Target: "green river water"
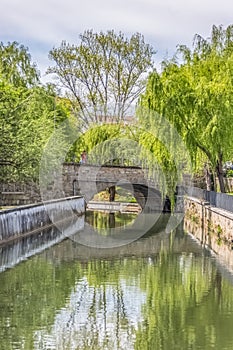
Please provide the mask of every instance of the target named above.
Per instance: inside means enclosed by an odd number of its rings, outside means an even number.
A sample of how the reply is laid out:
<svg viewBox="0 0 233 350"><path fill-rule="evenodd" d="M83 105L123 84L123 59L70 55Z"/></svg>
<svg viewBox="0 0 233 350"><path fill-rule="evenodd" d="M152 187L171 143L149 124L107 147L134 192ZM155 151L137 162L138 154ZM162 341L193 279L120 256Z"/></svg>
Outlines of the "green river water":
<svg viewBox="0 0 233 350"><path fill-rule="evenodd" d="M98 350L110 349L171 350L207 349L224 350L233 349L233 279L231 274L209 251L205 250L189 235L183 232L181 226L170 233L166 233L164 224L167 219L167 214L163 214L157 226L141 238L125 246L109 249L101 249L89 248L72 239L68 238L27 258L25 252L30 250L30 245L34 245L33 238L29 238L10 246L1 248L2 264L0 276L0 350L34 350L85 350L89 349ZM102 229L107 236L110 225L128 225L135 217L131 214L116 214L109 217L109 214L89 213L86 220L89 224ZM9 267L5 261L18 254L17 265ZM47 234L48 241L54 238L57 233ZM20 254L25 257L20 260Z"/></svg>

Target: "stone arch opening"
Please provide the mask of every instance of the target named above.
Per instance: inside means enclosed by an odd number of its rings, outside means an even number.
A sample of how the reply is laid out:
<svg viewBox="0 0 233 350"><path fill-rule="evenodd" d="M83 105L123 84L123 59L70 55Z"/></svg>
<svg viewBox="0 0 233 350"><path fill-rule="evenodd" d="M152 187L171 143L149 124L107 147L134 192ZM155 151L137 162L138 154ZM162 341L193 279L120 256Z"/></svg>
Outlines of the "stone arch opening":
<svg viewBox="0 0 233 350"><path fill-rule="evenodd" d="M112 187L117 186L131 191L137 202L143 210L149 211L170 212L171 210L171 206L169 198L165 197L164 199L160 192L158 184L155 180L148 179L142 169L133 167L100 167L88 165L83 166L66 164L64 167L63 180L64 188L64 192L67 196L84 195L87 204L92 199L95 194Z"/></svg>
<svg viewBox="0 0 233 350"><path fill-rule="evenodd" d="M126 190L126 191L131 192L132 195L136 200L142 210L150 212L171 212L171 205L170 201L168 197L163 198L160 191L158 190L142 184L133 184L126 182L122 182L119 184L110 183L112 184L98 183L97 189L99 193L100 192L110 188L110 186L113 187L117 185L119 187Z"/></svg>

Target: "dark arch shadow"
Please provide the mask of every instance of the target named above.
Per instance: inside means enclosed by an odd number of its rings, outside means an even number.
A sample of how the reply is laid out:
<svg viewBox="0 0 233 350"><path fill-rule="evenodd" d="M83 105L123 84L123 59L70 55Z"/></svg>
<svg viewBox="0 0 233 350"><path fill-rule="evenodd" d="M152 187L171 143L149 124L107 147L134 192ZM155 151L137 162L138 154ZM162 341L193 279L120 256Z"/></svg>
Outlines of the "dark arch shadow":
<svg viewBox="0 0 233 350"><path fill-rule="evenodd" d="M97 193L105 190L110 187L117 186L122 188L126 190L132 194L144 212L156 212L171 213L171 202L168 196L163 197L160 191L156 189L143 184L138 183L122 182L118 183L101 181L96 181L96 193L92 192L89 198L85 198L87 202ZM75 179L72 184L73 195L78 195L80 194L85 196L85 193L80 193L79 185L77 180Z"/></svg>
<svg viewBox="0 0 233 350"><path fill-rule="evenodd" d="M165 196L165 198L163 198L160 191L156 189L147 186L143 184L136 184L122 183L118 185L118 186L123 188L132 193L132 194L135 198L142 209L148 212L153 211L166 213L170 213L171 211L171 204L170 200L168 196Z"/></svg>

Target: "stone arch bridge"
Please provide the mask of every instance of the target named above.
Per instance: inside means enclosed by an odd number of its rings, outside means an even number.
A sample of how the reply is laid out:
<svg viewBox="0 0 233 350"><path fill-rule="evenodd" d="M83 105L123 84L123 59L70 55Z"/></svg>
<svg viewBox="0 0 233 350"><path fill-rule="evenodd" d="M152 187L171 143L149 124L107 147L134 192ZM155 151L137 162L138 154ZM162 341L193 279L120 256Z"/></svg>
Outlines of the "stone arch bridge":
<svg viewBox="0 0 233 350"><path fill-rule="evenodd" d="M63 189L65 196L71 196L80 194L84 196L87 203L92 199L95 194L104 190L119 186L132 193L132 194L136 199L141 208L147 211L170 211L170 202L168 198L163 199L158 184L158 179L153 178L149 178L147 172L140 167L134 166L120 166L106 165L100 166L87 164L71 163L63 163L63 173L62 177L63 183Z"/></svg>

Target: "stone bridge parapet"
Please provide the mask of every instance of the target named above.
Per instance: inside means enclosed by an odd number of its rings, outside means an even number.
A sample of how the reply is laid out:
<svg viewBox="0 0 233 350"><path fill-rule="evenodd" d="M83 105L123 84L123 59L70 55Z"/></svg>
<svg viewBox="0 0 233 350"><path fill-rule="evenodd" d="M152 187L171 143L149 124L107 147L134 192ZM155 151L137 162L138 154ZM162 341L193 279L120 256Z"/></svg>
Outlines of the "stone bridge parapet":
<svg viewBox="0 0 233 350"><path fill-rule="evenodd" d="M91 200L95 194L113 186L120 186L132 193L141 207L143 208L147 205L152 210L161 211L162 204L162 198L158 184L159 182L155 175L153 178L148 177L148 172L140 167L135 166L120 166L106 165L100 166L87 164L71 163L63 163L63 189L66 196L79 195L79 194L84 196L87 203Z"/></svg>

